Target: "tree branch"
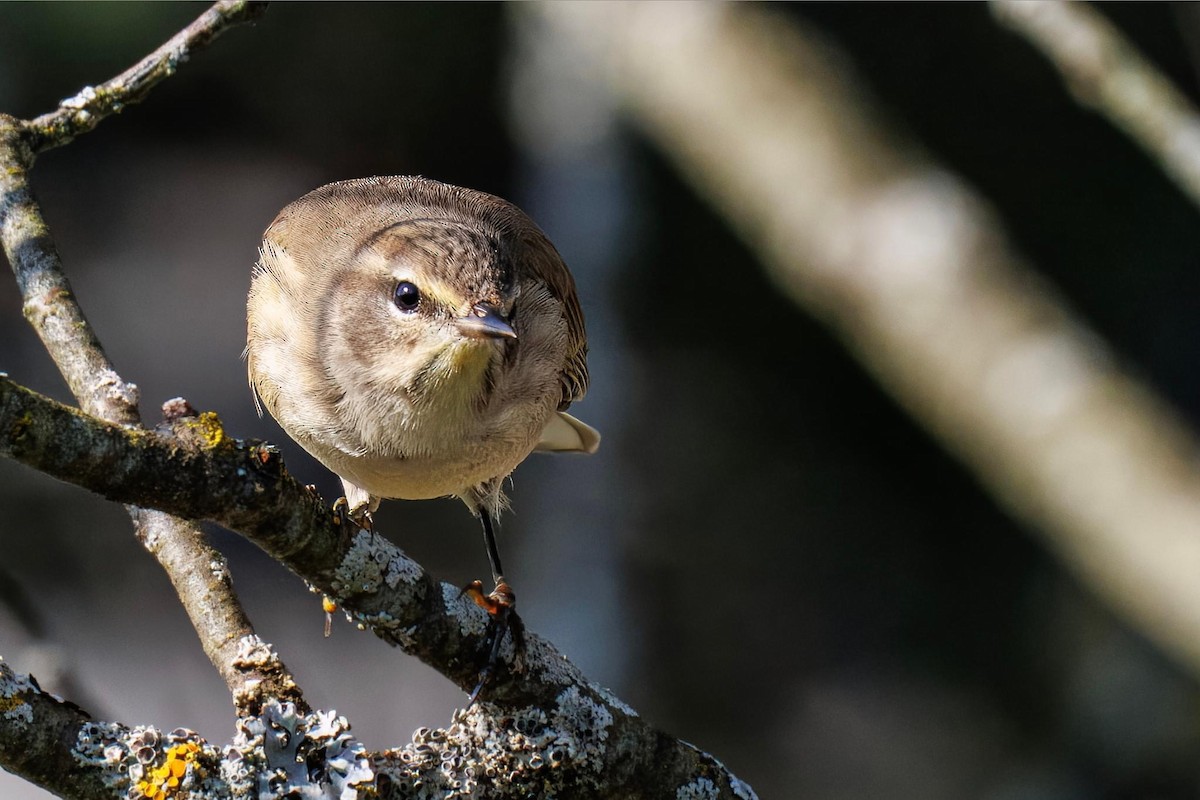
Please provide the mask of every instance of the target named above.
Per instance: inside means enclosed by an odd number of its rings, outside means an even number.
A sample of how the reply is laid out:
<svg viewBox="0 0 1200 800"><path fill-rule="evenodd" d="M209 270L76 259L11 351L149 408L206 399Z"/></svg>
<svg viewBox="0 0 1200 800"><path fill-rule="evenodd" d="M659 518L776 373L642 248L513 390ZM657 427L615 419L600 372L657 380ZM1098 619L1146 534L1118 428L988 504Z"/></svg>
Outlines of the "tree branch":
<svg viewBox="0 0 1200 800"><path fill-rule="evenodd" d="M331 514L323 500L291 477L272 446L230 439L214 414L175 416L154 432L110 424L25 389L0 376L0 454L119 502L154 507L178 516L215 521L241 534L324 593L334 598L360 626L425 661L466 691L473 686L485 656L488 615L451 585L438 582L381 535L372 535ZM750 797L754 794L715 759L652 728L608 691L589 681L547 641L528 633L525 652L517 654L508 642L501 652L501 663L479 707L461 713L444 732L419 732L411 747L379 756L374 766L375 784L400 797L416 781L448 788L490 775L480 797L505 797L538 787L541 793L583 797L669 796L686 785L712 786L711 792L696 797Z"/></svg>
<svg viewBox="0 0 1200 800"><path fill-rule="evenodd" d="M1200 672L1200 585L1194 569L1200 558L1200 474L1194 437L1161 400L1118 367L1113 353L1012 253L999 224L975 193L874 119L846 61L807 31L756 5L653 3L649 4L536 4L522 7L550 27L546 35L569 38L589 72L607 80L630 116L724 216L762 259L772 280L798 304L823 320L902 405L962 460L1012 513L1031 524L1089 586L1169 652Z"/></svg>
<svg viewBox="0 0 1200 800"><path fill-rule="evenodd" d="M85 712L42 691L30 676L14 674L7 664L0 660L0 763L5 769L64 797L77 798L110 797L98 772L79 769L72 754L77 733L89 718Z"/></svg>
<svg viewBox="0 0 1200 800"><path fill-rule="evenodd" d="M38 334L84 411L123 426L140 426L137 387L120 379L75 298L55 245L30 186L29 175L37 152L63 143L95 126L101 118L143 97L155 83L170 74L191 49L207 43L229 27L258 14L262 9L239 2L220 2L138 65L89 93L91 99L81 104L69 100L56 112L28 122L0 114L0 238L22 295L25 316ZM255 637L251 625L237 598L222 556L207 544L202 532L193 524L130 507L137 537L158 560L175 588L207 654L242 710L253 709L264 697L275 696L303 704L297 685L277 659L264 667L238 660L238 643Z"/></svg>
<svg viewBox="0 0 1200 800"><path fill-rule="evenodd" d="M754 793L713 758L652 728L606 690L588 681L544 640L529 634L524 652L501 649L502 666L479 704L457 715L446 730L416 732L413 744L368 758L342 718L308 710L274 651L254 635L234 594L223 559L204 543L198 528L166 515L214 520L238 531L341 604L360 625L431 664L465 689L477 679L489 617L452 586L438 583L384 538L359 531L347 520L333 518L322 500L290 477L273 447L230 440L214 414L196 415L180 400L167 404L165 423L154 433L140 427L135 386L121 381L76 302L27 181L35 155L92 128L102 117L140 99L196 46L257 13L245 4L221 2L161 49L116 79L64 102L57 111L30 122L0 116L0 235L24 298L26 313L85 410L79 412L0 378L0 453L129 505L142 541L168 572L210 656L232 691L241 716L235 742L219 752L193 733L92 722L79 709L41 692L33 681L0 665L0 764L66 797L154 796L172 778L195 799L269 795L350 797L368 786L380 797L462 793L483 798L546 795L586 798L651 796L752 798Z"/></svg>
<svg viewBox="0 0 1200 800"><path fill-rule="evenodd" d="M135 65L119 75L95 87L86 87L76 95L60 102L58 109L35 118L28 125L30 150L35 154L68 143L77 136L93 129L106 117L123 110L125 106L140 102L157 83L174 74L180 64L185 63L193 52L207 45L230 28L255 20L265 12L267 3L242 0L220 0L189 25Z"/></svg>
<svg viewBox="0 0 1200 800"><path fill-rule="evenodd" d="M1200 115L1188 99L1127 40L1104 16L1083 2L993 0L991 5L996 19L1021 35L1051 61L1078 102L1096 110L1141 146L1191 199L1200 207Z"/></svg>

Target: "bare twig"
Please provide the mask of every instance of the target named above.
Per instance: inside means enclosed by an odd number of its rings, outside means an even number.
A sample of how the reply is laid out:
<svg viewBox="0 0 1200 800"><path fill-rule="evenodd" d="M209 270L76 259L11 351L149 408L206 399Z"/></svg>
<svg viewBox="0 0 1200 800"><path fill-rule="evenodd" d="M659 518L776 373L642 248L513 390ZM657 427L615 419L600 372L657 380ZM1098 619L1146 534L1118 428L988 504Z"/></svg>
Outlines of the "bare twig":
<svg viewBox="0 0 1200 800"><path fill-rule="evenodd" d="M237 531L341 605L361 625L426 662L467 691L473 686L486 651L487 614L452 585L437 582L385 538L357 530L350 521L333 518L324 502L289 475L271 446L227 438L215 415L179 416L156 433L113 425L57 403L0 377L0 454L124 503L157 507L175 515L213 520ZM654 729L603 688L589 681L544 639L528 633L525 652L517 654L507 642L497 674L484 693L485 703L436 736L423 732L408 750L379 757L375 775L398 787L417 781L463 781L492 769L511 777L478 795L485 797L515 796L535 785L541 793L580 797L670 796L682 787L701 782L717 797L751 797L754 793L709 756ZM415 755L429 751L431 744L452 755L427 764Z"/></svg>
<svg viewBox="0 0 1200 800"><path fill-rule="evenodd" d="M28 180L36 152L64 143L95 126L101 118L143 97L155 83L170 74L191 49L205 44L230 27L259 13L244 2L220 2L137 66L86 94L84 101L66 101L58 111L28 122L0 114L0 238L22 295L25 315L41 339L85 412L125 426L140 426L136 385L123 381L104 352L73 293L56 248ZM303 703L293 679L276 659L266 670L238 658L238 643L254 636L252 627L233 590L227 570L213 568L224 561L194 524L130 507L138 538L160 562L179 595L206 653L230 689L234 701L252 710L264 697L275 696Z"/></svg>
<svg viewBox="0 0 1200 800"><path fill-rule="evenodd" d="M902 404L962 459L1012 512L1031 523L1100 596L1127 615L1169 652L1200 670L1200 480L1193 437L1160 400L1116 366L1114 355L1010 251L994 218L966 186L888 135L870 115L844 61L804 30L752 4L539 4L529 7L556 36L569 36L590 68L607 79L632 117L740 232L787 295L825 321Z"/></svg>
<svg viewBox="0 0 1200 800"><path fill-rule="evenodd" d="M92 414L122 424L138 424L137 388L121 380L105 354L93 330L75 299L52 238L30 187L29 176L33 155L28 146L25 123L10 117L0 116L0 237L23 299L25 316L37 332L82 408Z"/></svg>
<svg viewBox="0 0 1200 800"><path fill-rule="evenodd" d="M104 118L120 111L126 106L141 101L156 84L175 73L180 64L184 63L194 51L205 46L232 27L257 19L266 9L266 3L243 0L220 0L189 25L152 53L118 76L95 87L86 87L76 95L61 102L56 110L38 117L29 123L30 147L35 154L65 144L77 136L93 129Z"/></svg>
<svg viewBox="0 0 1200 800"><path fill-rule="evenodd" d="M1200 114L1187 98L1127 40L1105 17L1085 3L1054 0L993 0L992 8L997 19L1022 35L1052 61L1078 102L1097 110L1140 145L1190 197L1194 204L1200 205Z"/></svg>

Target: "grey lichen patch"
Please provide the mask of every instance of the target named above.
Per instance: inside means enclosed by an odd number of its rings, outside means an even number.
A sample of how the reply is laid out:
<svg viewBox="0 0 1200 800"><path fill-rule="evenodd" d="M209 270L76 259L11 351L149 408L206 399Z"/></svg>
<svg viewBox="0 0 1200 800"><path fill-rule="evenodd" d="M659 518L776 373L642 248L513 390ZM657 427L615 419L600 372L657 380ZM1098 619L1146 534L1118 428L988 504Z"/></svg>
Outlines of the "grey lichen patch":
<svg viewBox="0 0 1200 800"><path fill-rule="evenodd" d="M691 750L700 758L701 770L677 790L677 797L681 800L690 800L698 798L718 797L720 793L714 776L726 782L734 796L740 800L758 800L758 796L750 786L739 779L718 759L687 742L679 740L681 746ZM710 786L713 794L706 794Z"/></svg>
<svg viewBox="0 0 1200 800"><path fill-rule="evenodd" d="M583 769L599 773L606 761L605 755L608 732L614 721L612 714L606 707L585 696L577 686L570 686L558 695L550 719L550 725L560 732L558 744L567 748L568 758L578 762Z"/></svg>
<svg viewBox="0 0 1200 800"><path fill-rule="evenodd" d="M231 580L231 575L229 570L227 561L221 555L214 555L208 565L210 574L215 580L222 581L227 581Z"/></svg>
<svg viewBox="0 0 1200 800"><path fill-rule="evenodd" d="M6 720L12 720L22 722L27 725L33 724L33 714L32 707L18 697L16 698L0 698L0 710Z"/></svg>
<svg viewBox="0 0 1200 800"><path fill-rule="evenodd" d="M135 384L123 381L117 373L110 369L105 369L97 376L96 385L102 389L110 400L129 408L136 408L139 401L139 390Z"/></svg>
<svg viewBox="0 0 1200 800"><path fill-rule="evenodd" d="M29 693L36 693L38 689L28 674L13 673L6 665L0 664L0 715L6 720L22 722L26 724L33 724L33 713L32 708L24 697Z"/></svg>
<svg viewBox="0 0 1200 800"><path fill-rule="evenodd" d="M375 776L366 756L364 746L349 734L350 727L346 719L332 711L301 714L293 704L271 701L265 706L261 715L239 719L237 736L232 744L225 748L222 775L230 787L231 797L264 800L271 798L294 798L306 800L354 800L359 797L359 788L372 782Z"/></svg>
<svg viewBox="0 0 1200 800"><path fill-rule="evenodd" d="M196 732L180 728L164 734L152 727L141 726L130 729L114 723L88 721L81 726L77 734L73 755L77 763L96 772L105 785L117 790L123 790L130 799L166 800L173 797L205 798L228 797L230 792L217 767L219 756L215 749L206 745Z"/></svg>
<svg viewBox="0 0 1200 800"><path fill-rule="evenodd" d="M237 644L237 650L233 665L238 668L264 671L280 667L280 661L279 657L270 644L254 633L240 638Z"/></svg>
<svg viewBox="0 0 1200 800"><path fill-rule="evenodd" d="M74 759L82 766L96 769L105 785L115 788L123 788L131 785L129 770L133 763L139 763L131 752L128 741L131 731L121 725L97 721L89 721L79 728L73 753Z"/></svg>
<svg viewBox="0 0 1200 800"><path fill-rule="evenodd" d="M422 575L421 568L401 551L382 536L376 536L366 531L360 531L354 538L349 549L334 574L333 588L340 595L374 594L384 585L394 589L402 583L411 584L416 583Z"/></svg>
<svg viewBox="0 0 1200 800"><path fill-rule="evenodd" d="M442 583L443 604L448 615L457 622L460 633L464 636L481 636L485 634L488 626L488 615L476 605L474 601L459 588L447 583Z"/></svg>
<svg viewBox="0 0 1200 800"><path fill-rule="evenodd" d="M392 547L394 553L387 562L384 579L386 584L391 588L395 588L401 583L414 584L422 577L422 571L419 565L397 548Z"/></svg>
<svg viewBox="0 0 1200 800"><path fill-rule="evenodd" d="M738 778L718 759L709 754L708 758L721 770L728 781L732 792L740 800L758 800L758 796L750 786Z"/></svg>
<svg viewBox="0 0 1200 800"><path fill-rule="evenodd" d="M758 800L758 796L749 785L730 773L730 783L731 789L739 800Z"/></svg>
<svg viewBox="0 0 1200 800"><path fill-rule="evenodd" d="M419 729L413 736L413 744L401 750L385 752L378 768L377 786L381 796L425 799L504 795L522 797L570 797L584 790L594 791L603 785L610 727L614 724L611 712L572 686L560 692L550 713L534 705L515 710L484 703L456 712L446 729Z"/></svg>
<svg viewBox="0 0 1200 800"><path fill-rule="evenodd" d="M523 662L527 670L535 674L538 681L547 684L562 686L587 683L581 671L562 654L558 653L546 640L534 635L527 636Z"/></svg>
<svg viewBox="0 0 1200 800"><path fill-rule="evenodd" d="M630 717L639 717L638 713L631 707L622 701L609 689L593 681L588 683L588 688L603 700L609 707L613 708Z"/></svg>
<svg viewBox="0 0 1200 800"><path fill-rule="evenodd" d="M355 800L374 777L362 744L349 735L349 724L334 712L298 713L294 705L271 700L260 715L238 719L238 736L220 754L193 732L181 728L164 735L152 727L126 728L118 724L89 721L80 727L73 756L81 766L98 772L104 784L124 794L130 800L169 800L174 797L196 800L266 800L286 797L307 800Z"/></svg>
<svg viewBox="0 0 1200 800"><path fill-rule="evenodd" d="M384 752L377 783L380 796L431 800L435 798L459 798L501 795L519 797L571 797L571 789L596 785L597 779L580 771L571 754L581 748L574 746L580 732L556 727L545 712L536 707L503 711L486 703L456 712L446 729L420 729L413 734L413 744L399 751Z"/></svg>
<svg viewBox="0 0 1200 800"><path fill-rule="evenodd" d="M719 800L718 788L712 780L706 777L701 777L693 780L677 789L675 796L676 800Z"/></svg>

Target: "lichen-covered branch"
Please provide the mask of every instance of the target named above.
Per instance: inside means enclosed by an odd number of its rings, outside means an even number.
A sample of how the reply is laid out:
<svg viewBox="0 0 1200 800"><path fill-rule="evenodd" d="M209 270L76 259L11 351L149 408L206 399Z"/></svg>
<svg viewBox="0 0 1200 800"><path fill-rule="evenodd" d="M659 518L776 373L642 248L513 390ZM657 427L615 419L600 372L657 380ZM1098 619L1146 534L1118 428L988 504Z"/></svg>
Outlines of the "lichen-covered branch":
<svg viewBox="0 0 1200 800"><path fill-rule="evenodd" d="M1195 203L1200 206L1200 114L1190 101L1101 14L1084 2L1062 2L1058 0L993 0L991 5L996 19L1026 38L1052 62L1077 101L1098 111L1139 144Z"/></svg>
<svg viewBox="0 0 1200 800"><path fill-rule="evenodd" d="M227 800L285 796L342 800L341 790L370 779L362 746L348 737L345 721L330 714L304 714L290 703L266 702L259 713L240 717L235 741L221 749L208 744L195 732L182 728L166 733L149 726L130 727L118 723L95 721L82 709L42 691L32 676L15 673L0 660L0 766L64 798L72 800L161 800L183 796L196 800ZM296 779L297 770L304 773L302 781Z"/></svg>
<svg viewBox="0 0 1200 800"><path fill-rule="evenodd" d="M1200 471L1195 438L1164 403L1120 367L1112 351L1012 251L990 210L967 186L900 140L873 113L845 58L799 26L754 4L551 4L521 6L547 27L545 35L565 37L577 48L584 69L608 82L631 117L758 253L773 280L794 301L828 324L869 371L1015 514L1029 523L1097 593L1170 653L1200 671Z"/></svg>
<svg viewBox="0 0 1200 800"><path fill-rule="evenodd" d="M321 499L291 477L273 447L228 438L214 414L175 413L155 432L113 425L52 401L0 376L0 454L123 503L157 507L174 515L216 521L244 535L322 592L336 599L353 621L427 662L467 691L473 686L484 658L488 615L452 585L437 582L381 535L358 530L347 520L335 518ZM711 757L650 727L608 691L589 681L542 638L528 633L525 651L517 654L509 641L502 650L500 667L478 706L459 715L444 732L420 732L410 747L383 753L372 761L374 779L385 797L444 796L456 787L475 786L479 797L543 796L600 797L674 796L681 787L696 786L694 797L750 797L754 794ZM257 664L274 658L268 649L250 647L245 660Z"/></svg>
<svg viewBox="0 0 1200 800"><path fill-rule="evenodd" d="M183 518L211 520L239 532L341 605L380 636L415 653L467 690L477 678L488 616L454 587L438 584L384 538L363 533L351 521L335 517L323 500L289 475L278 453L271 446L228 438L215 414L173 416L156 432L110 424L20 387L7 377L0 377L0 454L124 504L155 508ZM543 701L555 691L536 674L501 669L484 696L513 704ZM511 648L505 654L505 664L513 664ZM541 651L533 644L525 661L532 655Z"/></svg>
<svg viewBox="0 0 1200 800"><path fill-rule="evenodd" d="M121 74L99 85L86 87L73 97L63 100L55 111L39 116L29 123L29 145L35 154L67 143L77 136L93 129L104 118L121 111L124 107L141 101L156 84L175 73L180 64L186 62L192 53L206 45L232 27L257 19L266 9L267 3L242 0L220 0L163 45Z"/></svg>
<svg viewBox="0 0 1200 800"><path fill-rule="evenodd" d="M15 673L0 659L0 766L63 797L74 798L110 797L100 774L90 770L81 770L75 762L72 752L78 731L89 719L86 713L77 707L57 699L40 689L31 677Z"/></svg>
<svg viewBox="0 0 1200 800"><path fill-rule="evenodd" d="M389 800L467 797L482 799L523 797L716 799L725 797L752 800L756 795L714 759L640 724L632 711L621 707L616 715L574 686L564 690L555 706L501 711L486 705L457 712L447 729L418 729L409 745L372 754L350 734L348 721L332 712L303 712L291 704L269 701L259 713L240 717L232 743L218 748L186 728L164 733L152 727L93 721L85 712L40 690L35 681L0 662L0 764L50 791L73 800L126 800L133 795L158 800L179 796L195 800L259 800L272 797L348 800L365 796ZM691 758L670 758L677 749ZM649 735L629 736L630 727Z"/></svg>
<svg viewBox="0 0 1200 800"><path fill-rule="evenodd" d="M29 176L37 151L65 143L126 103L141 99L153 84L170 73L190 49L205 44L232 24L258 13L243 3L219 3L140 64L90 93L87 102L67 102L58 111L29 122L0 114L0 239L22 295L25 316L40 337L84 411L123 426L140 426L136 385L123 381L105 354L72 291L53 240L31 188ZM254 634L237 598L221 555L209 546L197 526L156 512L129 508L139 539L160 562L177 592L209 658L228 685L235 701L249 709L269 695L303 703L294 681L278 662L266 672L236 663L236 643Z"/></svg>
<svg viewBox="0 0 1200 800"><path fill-rule="evenodd" d="M63 102L57 111L30 122L0 116L0 236L24 299L25 311L83 408L81 412L37 395L0 376L0 453L129 505L142 541L167 571L211 659L225 678L241 714L234 743L219 750L192 733L96 722L0 664L0 765L66 798L168 797L184 791L194 800L283 796L347 799L364 790L383 798L471 796L490 799L516 796L752 798L754 793L711 757L650 727L605 689L588 681L545 641L532 634L519 654L509 642L482 702L458 714L446 730L419 730L410 745L371 756L348 734L348 723L333 713L310 712L275 652L254 635L232 589L224 559L206 545L198 528L176 517L213 520L241 533L341 604L353 620L429 663L466 689L474 684L481 666L489 617L454 587L436 582L382 536L371 535L330 514L321 499L291 478L272 447L229 440L214 415L197 415L181 400L167 404L159 431L141 428L135 387L119 378L77 303L27 180L36 153L71 140L126 104L137 101L195 48L258 11L245 3L220 2L183 32L125 74Z"/></svg>

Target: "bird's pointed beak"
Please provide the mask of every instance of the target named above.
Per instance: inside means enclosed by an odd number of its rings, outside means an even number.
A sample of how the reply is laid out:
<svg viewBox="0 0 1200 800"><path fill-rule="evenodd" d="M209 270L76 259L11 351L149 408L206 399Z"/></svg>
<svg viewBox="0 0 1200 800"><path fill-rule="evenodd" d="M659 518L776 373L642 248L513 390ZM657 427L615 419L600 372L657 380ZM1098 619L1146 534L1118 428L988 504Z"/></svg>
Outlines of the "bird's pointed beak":
<svg viewBox="0 0 1200 800"><path fill-rule="evenodd" d="M503 317L496 307L488 303L477 303L467 316L458 319L456 323L459 329L466 335L477 338L503 338L516 339L517 335L513 328Z"/></svg>

